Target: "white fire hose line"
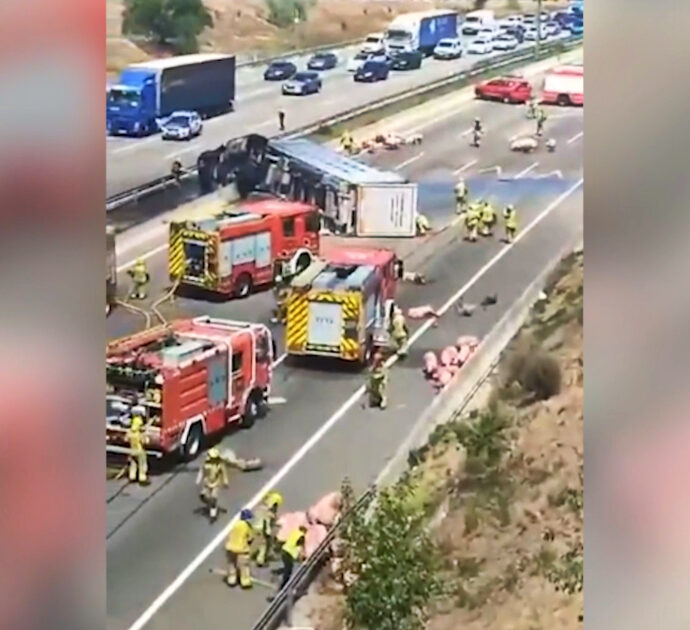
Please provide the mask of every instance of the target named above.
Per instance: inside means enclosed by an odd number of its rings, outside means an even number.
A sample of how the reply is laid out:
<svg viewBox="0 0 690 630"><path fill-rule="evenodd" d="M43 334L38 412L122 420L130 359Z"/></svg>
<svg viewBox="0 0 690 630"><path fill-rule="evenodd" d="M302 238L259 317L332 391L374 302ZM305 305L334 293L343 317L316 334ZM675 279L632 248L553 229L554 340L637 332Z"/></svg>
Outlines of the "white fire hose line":
<svg viewBox="0 0 690 630"><path fill-rule="evenodd" d="M251 509L258 505L267 492L278 485L313 448L346 414L357 402L365 392L365 386L360 386L291 457L276 473L244 506ZM235 514L222 530L200 551L180 573L156 598L127 630L141 630L184 584L190 577L224 541L233 525L237 522L240 514ZM437 312L442 315L450 309L464 293L475 284L546 217L559 206L583 184L582 177L577 182L553 201L520 232L512 243L507 245L493 257L466 283L452 295L448 299ZM433 321L427 320L410 337L408 347L415 343L432 327ZM398 360L394 354L385 362L388 368Z"/></svg>

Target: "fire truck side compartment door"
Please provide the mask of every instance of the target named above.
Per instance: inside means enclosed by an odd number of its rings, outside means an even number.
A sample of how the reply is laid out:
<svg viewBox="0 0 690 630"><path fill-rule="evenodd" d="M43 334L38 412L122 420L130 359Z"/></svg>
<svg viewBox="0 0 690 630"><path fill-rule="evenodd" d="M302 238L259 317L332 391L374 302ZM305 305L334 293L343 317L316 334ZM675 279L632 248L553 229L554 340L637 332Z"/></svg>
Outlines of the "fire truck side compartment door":
<svg viewBox="0 0 690 630"><path fill-rule="evenodd" d="M232 262L233 266L245 264L254 262L255 258L255 235L251 235L235 239L234 238L232 252Z"/></svg>
<svg viewBox="0 0 690 630"><path fill-rule="evenodd" d="M213 407L220 406L224 406L227 404L228 390L228 365L226 356L215 358L209 362L207 374L208 392L209 406Z"/></svg>
<svg viewBox="0 0 690 630"><path fill-rule="evenodd" d="M339 346L342 335L343 326L342 309L341 304L328 302L310 302L309 307L309 318L308 341L309 344L335 347Z"/></svg>
<svg viewBox="0 0 690 630"><path fill-rule="evenodd" d="M377 311L379 310L378 301L378 292L372 292L369 296L366 303L365 312L365 326L368 327L376 320L377 316Z"/></svg>
<svg viewBox="0 0 690 630"><path fill-rule="evenodd" d="M271 233L267 231L268 232L263 232L256 235L256 251L255 255L256 263L256 267L259 268L270 267L272 263L271 246Z"/></svg>
<svg viewBox="0 0 690 630"><path fill-rule="evenodd" d="M232 275L232 259L233 241L229 239L220 242L219 251L219 277L223 278Z"/></svg>

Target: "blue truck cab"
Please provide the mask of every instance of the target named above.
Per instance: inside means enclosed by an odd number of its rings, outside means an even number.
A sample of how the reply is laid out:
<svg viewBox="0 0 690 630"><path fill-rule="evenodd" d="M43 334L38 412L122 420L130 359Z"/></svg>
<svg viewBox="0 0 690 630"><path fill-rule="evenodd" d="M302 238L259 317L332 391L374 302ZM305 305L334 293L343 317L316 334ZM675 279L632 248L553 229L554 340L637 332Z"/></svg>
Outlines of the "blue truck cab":
<svg viewBox="0 0 690 630"><path fill-rule="evenodd" d="M109 135L145 136L159 131L159 120L165 118L175 111L196 111L204 118L231 111L235 95L235 56L219 54L195 54L155 60L131 65L123 70L117 82L108 87L106 103L106 122Z"/></svg>

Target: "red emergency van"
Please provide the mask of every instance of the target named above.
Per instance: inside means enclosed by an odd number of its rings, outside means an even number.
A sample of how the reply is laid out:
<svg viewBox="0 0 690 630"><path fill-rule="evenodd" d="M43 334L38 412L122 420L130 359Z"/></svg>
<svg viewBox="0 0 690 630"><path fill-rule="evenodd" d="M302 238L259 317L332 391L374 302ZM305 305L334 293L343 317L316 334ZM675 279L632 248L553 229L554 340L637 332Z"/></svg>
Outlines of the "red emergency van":
<svg viewBox="0 0 690 630"><path fill-rule="evenodd" d="M309 204L275 199L266 199L245 203L235 209L227 210L200 220L171 222L169 234L169 273L172 280L183 286L197 287L219 294L238 297L247 297L254 288L270 285L277 275L293 275L306 268L319 251L321 223L318 208Z"/></svg>
<svg viewBox="0 0 690 630"><path fill-rule="evenodd" d="M550 71L545 77L541 102L547 104L556 104L562 106L575 105L582 106L584 103L584 70L582 65L570 65L568 66L559 66Z"/></svg>

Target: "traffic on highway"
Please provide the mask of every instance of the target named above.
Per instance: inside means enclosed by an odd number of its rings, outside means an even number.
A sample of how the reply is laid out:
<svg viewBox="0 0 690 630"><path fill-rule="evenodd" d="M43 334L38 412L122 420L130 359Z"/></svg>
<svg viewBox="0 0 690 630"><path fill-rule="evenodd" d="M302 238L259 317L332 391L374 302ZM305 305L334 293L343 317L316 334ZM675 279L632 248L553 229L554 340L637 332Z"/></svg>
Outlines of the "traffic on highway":
<svg viewBox="0 0 690 630"><path fill-rule="evenodd" d="M184 165L192 164L195 155L221 141L240 136L247 127L266 134L279 133L278 111L283 110L288 131L377 99L404 91L465 70L481 59L535 46L519 34L525 29L517 19L493 20L490 34L478 31L476 36L463 34L456 16L455 29L460 45L454 55L440 57L434 53L435 44L418 68L416 62L404 64L401 72L398 56L408 57L417 50L396 42L381 42L382 49L369 46L366 52L355 50L335 51L323 68L310 56L293 61L289 59L272 62L267 68L236 75L234 57L216 54L192 56L183 65L171 58L136 65L124 70L118 82L109 87L107 159L107 198L169 174L173 160L180 159ZM164 143L154 133L163 117L171 115L177 109L194 110L193 101L203 94L205 98L196 106L200 115L210 117L204 126L206 134L176 149ZM185 89L164 90L166 72L173 80L181 73L193 73L198 65L205 68L202 79L187 82ZM571 33L568 28L551 29L542 39L546 42L569 37ZM319 78L296 83L292 78L298 71L303 74L308 71L319 72ZM357 80L356 74L365 62L373 62L372 76ZM288 98L296 93L313 98L313 107L304 108L298 99ZM509 33L517 35L518 45L506 48L501 37ZM143 87L139 83L144 76L159 77ZM559 25L555 13L547 23ZM361 89L353 90L353 83L361 84ZM158 93L168 95L162 100ZM128 137L131 133L142 137Z"/></svg>
<svg viewBox="0 0 690 630"><path fill-rule="evenodd" d="M106 287L107 602L109 630L185 630L189 628L251 630L297 566L315 550L336 519L313 507L309 524L289 520L290 513L323 503L347 476L359 493L372 483L455 371L440 370L432 388L424 367L425 353L462 337L458 373L521 296L551 263L581 239L582 230L584 71L581 46L558 56L529 60L502 75L477 76L467 85L354 126L342 125L335 136L280 136L281 125L288 131L348 108L459 71L476 55L492 56L501 45L529 47L530 15L496 19L489 10L464 14L440 10L395 16L387 32L371 34L350 56L322 51L296 63L272 63L248 83L214 88L215 107L232 102L232 112L194 118L198 110L185 97L157 112L168 140L150 130L140 138L113 136L108 139L109 192L117 192L161 175L172 160L200 164L193 188L143 199L137 205L108 212ZM545 37L567 37L565 26L582 24L570 10L541 16ZM231 57L220 55L193 62L226 72ZM174 58L159 65L159 83L177 66Z"/></svg>

